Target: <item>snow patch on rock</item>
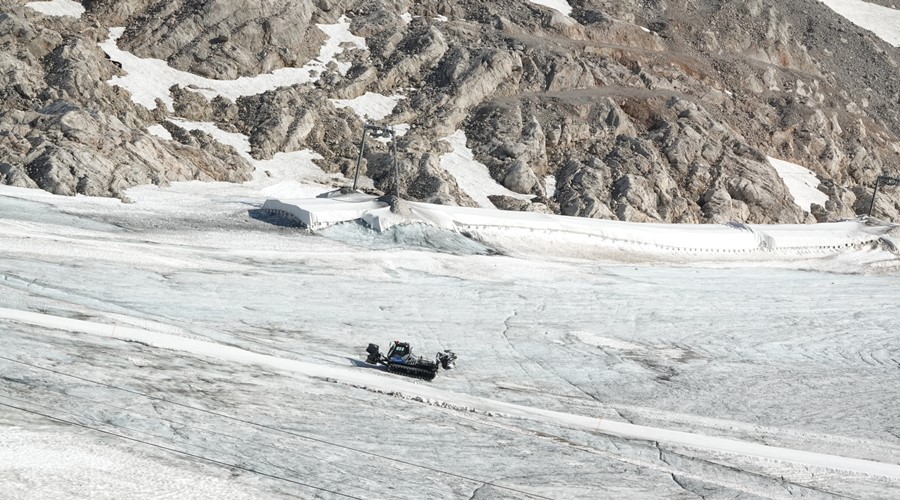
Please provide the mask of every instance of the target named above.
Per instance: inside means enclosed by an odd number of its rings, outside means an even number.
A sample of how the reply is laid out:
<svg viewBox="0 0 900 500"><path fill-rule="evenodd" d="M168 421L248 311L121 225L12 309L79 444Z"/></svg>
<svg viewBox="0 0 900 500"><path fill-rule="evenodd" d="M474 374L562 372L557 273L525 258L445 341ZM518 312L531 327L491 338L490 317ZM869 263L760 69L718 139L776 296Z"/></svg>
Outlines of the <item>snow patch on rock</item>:
<svg viewBox="0 0 900 500"><path fill-rule="evenodd" d="M334 177L344 177L339 174L328 175L312 161L324 158L314 151L307 149L290 152L278 152L269 160L259 160L252 157L249 139L246 135L224 131L213 123L207 122L195 122L171 117L169 121L187 130L197 130L207 133L220 143L231 146L244 158L255 167L252 183L259 185L262 195L287 198L310 195L310 183L327 184Z"/></svg>
<svg viewBox="0 0 900 500"><path fill-rule="evenodd" d="M366 49L365 39L354 35L349 31L350 19L343 15L336 24L316 24L328 37L319 52L318 57L300 68L282 68L266 74L229 80L214 80L172 68L162 59L142 58L118 48L117 41L124 33L124 27L110 28L108 39L100 44L101 49L114 61L119 63L126 75L114 77L107 82L121 87L131 92L133 101L151 110L157 108L156 99L161 100L169 110L173 110L173 100L169 92L170 87L177 85L197 91L209 99L220 95L233 100L243 96L256 95L279 87L316 82L332 61L336 64L338 72L344 76L352 63L338 61L336 57L345 50L345 44L360 49Z"/></svg>
<svg viewBox="0 0 900 500"><path fill-rule="evenodd" d="M147 129L150 134L162 139L169 140L173 140L173 138L166 128L159 124L155 124L148 127Z"/></svg>
<svg viewBox="0 0 900 500"><path fill-rule="evenodd" d="M475 160L472 150L466 146L467 139L464 130L458 130L443 139L451 145L454 150L441 156L440 162L441 166L454 177L460 189L473 199L483 208L496 208L494 204L489 200L488 195L503 195L525 200L529 200L534 196L516 193L503 187L492 178L486 165Z"/></svg>
<svg viewBox="0 0 900 500"><path fill-rule="evenodd" d="M65 17L71 17L80 18L85 11L85 9L81 3L71 0L51 0L47 1L37 1L25 3L25 6L48 16Z"/></svg>
<svg viewBox="0 0 900 500"><path fill-rule="evenodd" d="M571 14L572 9L568 2L564 0L529 0L534 4L544 6L557 11L567 16Z"/></svg>
<svg viewBox="0 0 900 500"><path fill-rule="evenodd" d="M769 162L780 176L799 207L809 212L812 204L817 204L824 207L829 198L826 194L818 190L819 181L813 172L799 165L786 161L768 157Z"/></svg>
<svg viewBox="0 0 900 500"><path fill-rule="evenodd" d="M359 116L365 120L370 120L377 121L382 120L391 114L399 101L406 98L404 96L397 94L390 96L372 92L367 92L363 95L352 99L331 99L332 104L338 108L344 108L349 107Z"/></svg>
<svg viewBox="0 0 900 500"><path fill-rule="evenodd" d="M544 179L545 192L548 198L552 198L556 195L557 185L557 181L555 176L551 175L547 175Z"/></svg>
<svg viewBox="0 0 900 500"><path fill-rule="evenodd" d="M900 47L900 10L858 0L819 0L824 4L842 16L859 26L872 32L877 36L896 47Z"/></svg>

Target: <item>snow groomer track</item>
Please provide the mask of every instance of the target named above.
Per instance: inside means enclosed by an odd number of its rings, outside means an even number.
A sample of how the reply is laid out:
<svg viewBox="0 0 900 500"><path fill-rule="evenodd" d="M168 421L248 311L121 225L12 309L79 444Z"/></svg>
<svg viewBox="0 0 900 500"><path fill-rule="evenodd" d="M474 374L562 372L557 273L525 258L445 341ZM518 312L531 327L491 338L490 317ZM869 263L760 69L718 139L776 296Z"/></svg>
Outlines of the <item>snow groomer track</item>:
<svg viewBox="0 0 900 500"><path fill-rule="evenodd" d="M259 354L228 346L129 327L122 327L0 308L0 319L49 328L108 337L230 362L265 366L317 378L325 378L358 387L384 392L440 406L449 406L464 411L496 414L532 420L624 438L641 440L785 462L832 471L878 476L900 480L900 465L863 460L770 446L754 443L632 424L522 406L443 390L425 385L384 378L369 371L365 372L341 367L333 367Z"/></svg>

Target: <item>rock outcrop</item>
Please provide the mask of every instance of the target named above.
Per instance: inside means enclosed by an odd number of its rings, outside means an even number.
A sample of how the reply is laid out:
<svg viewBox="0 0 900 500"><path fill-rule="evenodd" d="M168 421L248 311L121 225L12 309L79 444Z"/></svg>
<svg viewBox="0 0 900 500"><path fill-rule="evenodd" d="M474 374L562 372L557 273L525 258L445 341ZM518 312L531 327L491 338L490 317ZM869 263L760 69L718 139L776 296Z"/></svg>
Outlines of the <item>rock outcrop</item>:
<svg viewBox="0 0 900 500"><path fill-rule="evenodd" d="M0 182L69 194L119 196L131 185L190 179L247 180L252 167L233 150L205 134L180 130L162 105L152 111L132 102L127 92L106 82L121 71L98 47L113 26L126 26L118 46L142 57L164 59L171 67L213 79L235 79L313 62L328 35L320 27L348 18L352 34L366 39L366 49L345 45L338 65L321 68L309 83L292 85L237 99L207 98L188 86L170 88L175 117L214 122L225 131L247 134L255 159L308 148L324 157L317 162L325 171L352 175L363 121L347 108L336 108L329 99L349 99L371 92L404 96L384 124L409 124L409 133L400 139L399 188L404 197L440 203L476 205L439 163L448 146L440 139L464 129L471 149L496 183L533 201L497 196L491 201L500 208L636 221L790 223L835 220L867 211L876 176L900 174L900 51L850 23L819 2L676 0L641 1L571 0L571 16L526 1L362 2L356 0L276 1L251 4L230 1L177 0L173 2L89 0L82 18L45 16L9 0L0 0L0 66ZM766 156L797 162L815 172L828 199L823 206L799 207ZM399 186L386 145L372 141L363 166L379 191L392 194ZM882 218L900 220L900 193L889 192L876 207ZM167 127L171 140L147 133L155 124ZM555 191L547 192L547 178L555 179Z"/></svg>
<svg viewBox="0 0 900 500"><path fill-rule="evenodd" d="M21 186L41 188L57 194L70 195L78 194L124 197L124 189L141 184L164 184L174 181L195 179L240 182L248 179L253 168L233 150L197 133L184 135L184 143L160 138L148 133L147 127L157 123L160 118L132 102L125 92L104 83L119 70L97 46L106 31L87 25L86 19L47 18L11 2L4 2L4 14L0 14L0 42L6 47L0 60L9 71L2 71L4 100L0 114L0 182Z"/></svg>

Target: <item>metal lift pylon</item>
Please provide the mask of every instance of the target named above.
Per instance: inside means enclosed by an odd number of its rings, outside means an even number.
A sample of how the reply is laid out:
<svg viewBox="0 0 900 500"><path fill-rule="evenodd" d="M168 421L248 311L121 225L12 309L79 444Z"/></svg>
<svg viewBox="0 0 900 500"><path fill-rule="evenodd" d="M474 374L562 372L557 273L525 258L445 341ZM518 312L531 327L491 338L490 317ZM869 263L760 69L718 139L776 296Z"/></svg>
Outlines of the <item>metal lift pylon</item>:
<svg viewBox="0 0 900 500"><path fill-rule="evenodd" d="M397 159L396 138L396 134L393 127L382 126L371 124L364 124L362 136L359 147L359 153L354 176L353 191L357 191L359 173L361 162L364 156L367 134L371 131L373 137L389 137L391 142L392 159L394 174L394 195L399 198L399 169Z"/></svg>

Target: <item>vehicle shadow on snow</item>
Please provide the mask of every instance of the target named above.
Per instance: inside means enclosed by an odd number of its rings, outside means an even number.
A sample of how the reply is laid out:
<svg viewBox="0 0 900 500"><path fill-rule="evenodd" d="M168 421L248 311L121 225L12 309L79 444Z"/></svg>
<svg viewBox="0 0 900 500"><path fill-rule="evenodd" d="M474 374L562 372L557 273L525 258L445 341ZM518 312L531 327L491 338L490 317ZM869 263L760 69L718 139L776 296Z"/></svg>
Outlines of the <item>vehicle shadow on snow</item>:
<svg viewBox="0 0 900 500"><path fill-rule="evenodd" d="M345 359L347 359L356 367L373 369L381 371L387 371L387 367L380 365L375 365L369 364L364 361L354 358L349 358L349 357Z"/></svg>

